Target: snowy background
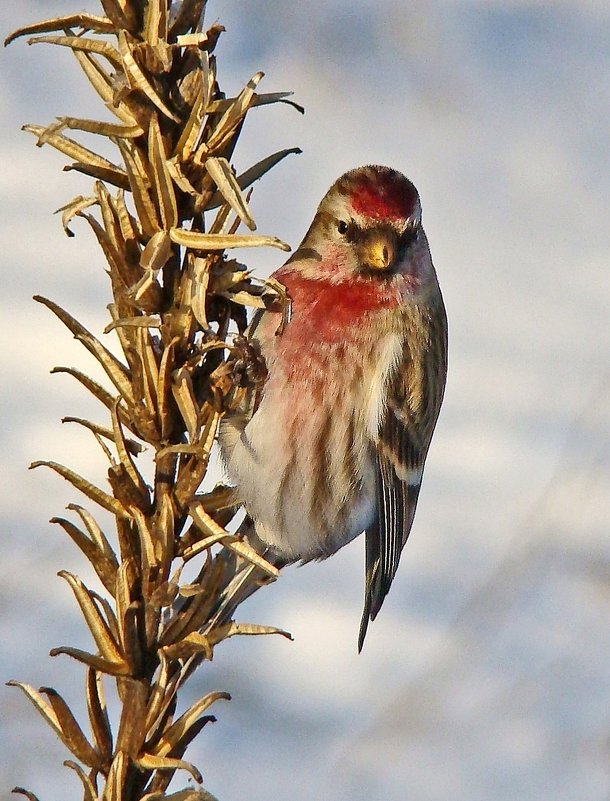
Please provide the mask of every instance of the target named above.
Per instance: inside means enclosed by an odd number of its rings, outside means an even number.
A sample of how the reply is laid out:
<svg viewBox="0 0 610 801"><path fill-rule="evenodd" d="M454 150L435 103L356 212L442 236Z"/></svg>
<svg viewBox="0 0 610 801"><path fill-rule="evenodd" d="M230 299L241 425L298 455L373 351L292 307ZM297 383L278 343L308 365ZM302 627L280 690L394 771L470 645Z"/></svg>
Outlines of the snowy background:
<svg viewBox="0 0 610 801"><path fill-rule="evenodd" d="M610 7L605 0L410 0L283 2L212 2L206 18L227 25L218 48L221 85L234 94L258 68L267 72L262 91L292 89L306 116L281 105L251 112L236 160L240 169L282 147L300 146L304 152L279 166L256 189L252 205L259 229L297 245L322 195L340 172L366 162L386 163L408 174L421 191L427 230L450 318L450 371L446 399L432 447L416 522L396 580L360 657L355 652L362 597L363 541L357 540L327 563L291 570L241 610L241 619L284 626L296 639L230 640L190 688L197 696L215 688L231 691L234 701L214 709L219 719L188 752L219 801L307 800L462 801L607 801L610 794L610 274ZM83 225L75 224L78 240L67 240L51 211L78 193L88 194L87 179L60 171L66 159L18 131L23 122L49 123L57 114L98 115L97 102L67 51L20 42L2 53L0 65L0 160L2 263L1 365L2 555L0 566L0 678L54 686L72 701L80 695L81 670L65 658L46 657L56 644L90 645L68 587L54 575L62 567L89 577L64 534L45 522L78 496L51 472L26 470L32 459L57 459L100 481L105 467L85 432L58 422L66 414L100 417L96 408L72 379L48 373L53 365L91 365L53 315L30 300L35 292L51 297L99 333L108 296L102 260ZM0 793L23 784L46 800L80 798L77 779L58 766L67 754L19 692L0 687ZM21 24L80 8L78 1L23 0L0 5L2 35ZM262 274L280 265L281 253L269 251L249 259Z"/></svg>

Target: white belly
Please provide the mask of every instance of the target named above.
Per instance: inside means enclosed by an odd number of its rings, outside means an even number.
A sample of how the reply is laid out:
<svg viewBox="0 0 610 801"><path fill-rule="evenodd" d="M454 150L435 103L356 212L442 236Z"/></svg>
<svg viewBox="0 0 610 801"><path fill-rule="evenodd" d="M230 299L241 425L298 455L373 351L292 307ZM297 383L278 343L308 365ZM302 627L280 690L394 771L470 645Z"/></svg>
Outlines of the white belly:
<svg viewBox="0 0 610 801"><path fill-rule="evenodd" d="M243 430L229 420L223 424L221 443L230 480L237 486L239 498L254 521L259 538L287 561L307 560L328 557L372 524L376 514L374 449L383 413L387 379L401 352L401 343L395 335L389 334L380 339L361 362L346 366L333 382L329 382L327 377L336 364L329 351L326 367L304 376L286 376L276 362L266 386L261 405Z"/></svg>

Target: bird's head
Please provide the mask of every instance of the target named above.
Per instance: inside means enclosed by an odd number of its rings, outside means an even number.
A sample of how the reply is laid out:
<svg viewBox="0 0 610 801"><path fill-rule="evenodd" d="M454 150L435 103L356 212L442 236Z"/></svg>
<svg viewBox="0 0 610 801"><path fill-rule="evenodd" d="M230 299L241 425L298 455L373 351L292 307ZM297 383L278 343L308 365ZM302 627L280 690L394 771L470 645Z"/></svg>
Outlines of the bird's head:
<svg viewBox="0 0 610 801"><path fill-rule="evenodd" d="M384 166L366 166L345 173L331 187L321 202L311 226L295 256L295 260L304 259L303 266L306 271L336 282L352 279L358 276L388 277L400 272L410 272L409 265L419 244L425 245L421 224L421 207L418 192L412 183L401 173Z"/></svg>

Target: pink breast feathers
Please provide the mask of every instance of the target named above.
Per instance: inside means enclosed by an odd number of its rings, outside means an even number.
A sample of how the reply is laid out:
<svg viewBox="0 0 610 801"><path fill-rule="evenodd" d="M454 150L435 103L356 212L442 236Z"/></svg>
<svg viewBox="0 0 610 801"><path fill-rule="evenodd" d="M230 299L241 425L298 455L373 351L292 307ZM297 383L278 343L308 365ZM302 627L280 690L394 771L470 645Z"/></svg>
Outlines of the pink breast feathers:
<svg viewBox="0 0 610 801"><path fill-rule="evenodd" d="M291 272L281 273L275 275L287 287L293 306L293 320L296 324L295 329L303 327L312 329L316 339L327 340L343 335L350 326L359 326L364 315L370 312L396 308L402 304L403 300L398 286L390 284L385 285L362 278L355 278L348 282L334 283L324 280L305 279Z"/></svg>
<svg viewBox="0 0 610 801"><path fill-rule="evenodd" d="M365 175L351 191L351 204L355 212L359 213L373 219L407 220L415 210L418 198L418 193L414 186L401 175L393 172L388 172L381 179L378 175L374 181Z"/></svg>

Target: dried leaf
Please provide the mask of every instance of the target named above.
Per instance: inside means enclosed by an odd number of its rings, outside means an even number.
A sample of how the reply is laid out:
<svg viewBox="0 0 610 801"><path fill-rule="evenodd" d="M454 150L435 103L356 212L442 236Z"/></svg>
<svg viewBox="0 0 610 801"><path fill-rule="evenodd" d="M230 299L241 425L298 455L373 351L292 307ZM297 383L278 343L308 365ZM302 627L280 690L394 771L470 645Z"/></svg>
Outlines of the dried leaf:
<svg viewBox="0 0 610 801"><path fill-rule="evenodd" d="M147 713L144 728L149 733L153 728L155 723L163 711L163 704L171 702L174 694L168 689L170 677L169 672L169 662L163 651L159 650L159 657L160 663L156 680L152 686L152 690L149 697Z"/></svg>
<svg viewBox="0 0 610 801"><path fill-rule="evenodd" d="M202 147L207 154L213 152L224 144L245 115L253 100L256 87L265 74L261 72L257 72L253 77L239 95L220 119L210 136Z"/></svg>
<svg viewBox="0 0 610 801"><path fill-rule="evenodd" d="M178 161L174 158L167 161L166 165L169 173L177 187L183 192L196 198L200 198L201 194L190 182L185 175Z"/></svg>
<svg viewBox="0 0 610 801"><path fill-rule="evenodd" d="M116 573L118 566L116 559L112 559L103 554L96 543L92 542L81 530L70 521L63 518L53 517L50 522L61 526L84 554L90 562L105 588L111 593L114 589Z"/></svg>
<svg viewBox="0 0 610 801"><path fill-rule="evenodd" d="M181 609L166 624L159 641L164 648L182 640L191 633L198 630L206 624L212 609L217 603L216 593L220 591L220 586L225 570L225 566L220 559L207 562L202 569L200 576L201 583L207 587L208 592L189 598Z"/></svg>
<svg viewBox="0 0 610 801"><path fill-rule="evenodd" d="M78 130L108 137L113 137L136 138L144 135L144 131L138 124L128 125L115 124L101 121L62 116L58 118L62 126L74 130Z"/></svg>
<svg viewBox="0 0 610 801"><path fill-rule="evenodd" d="M82 51L73 51L78 62L93 87L105 104L109 111L128 125L136 125L137 121L125 102L115 99L115 93L113 79L103 68L99 62L91 55Z"/></svg>
<svg viewBox="0 0 610 801"><path fill-rule="evenodd" d="M254 565L259 568L268 575L276 578L279 574L279 570L260 555L253 548L229 533L216 523L213 519L206 511L202 503L198 501L190 505L189 512L194 522L203 532L209 536L220 536L224 534L223 542L228 548Z"/></svg>
<svg viewBox="0 0 610 801"><path fill-rule="evenodd" d="M117 749L109 771L103 795L104 801L126 801L123 791L128 769L130 764L126 754Z"/></svg>
<svg viewBox="0 0 610 801"><path fill-rule="evenodd" d="M166 265L172 255L172 246L171 241L168 235L165 231L157 231L151 238L142 252L140 259L140 265L145 272L143 277L131 288L130 292L137 299L141 298L145 293L154 283L159 273Z"/></svg>
<svg viewBox="0 0 610 801"><path fill-rule="evenodd" d="M151 46L156 46L160 40L166 42L168 31L168 8L166 0L149 0L146 6L145 12L144 33L146 40Z"/></svg>
<svg viewBox="0 0 610 801"><path fill-rule="evenodd" d="M291 154L301 154L302 150L297 147L279 151L258 162L239 176L237 176L237 183L242 190L247 188L253 183L260 178L286 157ZM205 210L210 210L218 207L224 202L224 198L219 191L212 196L212 197Z"/></svg>
<svg viewBox="0 0 610 801"><path fill-rule="evenodd" d="M252 217L246 201L242 194L241 190L229 163L225 158L219 158L209 157L205 163L205 168L214 181L220 192L226 201L245 224L252 230L256 230L256 225Z"/></svg>
<svg viewBox="0 0 610 801"><path fill-rule="evenodd" d="M289 99L288 98L294 94L290 91L288 92L267 93L261 94L256 94L253 102L252 107L262 106L279 102L291 106L302 114L306 113L304 107Z"/></svg>
<svg viewBox="0 0 610 801"><path fill-rule="evenodd" d="M107 623L100 613L90 592L79 578L66 571L61 571L57 574L67 581L71 588L102 657L110 662L121 663L125 661L118 644L113 637Z"/></svg>
<svg viewBox="0 0 610 801"><path fill-rule="evenodd" d="M219 294L237 304L249 307L263 309L267 308L267 306L263 299L259 296L246 291L232 292L225 291L220 293Z"/></svg>
<svg viewBox="0 0 610 801"><path fill-rule="evenodd" d="M179 4L177 13L173 23L170 28L169 35L170 40L179 35L182 35L191 29L200 30L203 17L203 13L207 0L187 0Z"/></svg>
<svg viewBox="0 0 610 801"><path fill-rule="evenodd" d="M68 481L77 489L98 504L119 517L126 518L130 518L129 514L124 508L120 502L97 487L70 469L62 465L52 461L45 461L40 460L33 462L30 466L30 470L42 466L47 466L56 472Z"/></svg>
<svg viewBox="0 0 610 801"><path fill-rule="evenodd" d="M101 0L102 6L106 14L117 28L125 28L135 32L138 26L138 22L135 9L123 0Z"/></svg>
<svg viewBox="0 0 610 801"><path fill-rule="evenodd" d="M178 226L178 208L171 175L167 166L167 154L156 115L151 115L148 143L149 149L149 159L152 169L157 200L157 206L160 212L164 229L169 229Z"/></svg>
<svg viewBox="0 0 610 801"><path fill-rule="evenodd" d="M201 774L196 767L192 764L183 760L166 757L162 757L146 754L140 756L135 762L138 768L146 770L169 770L174 771L180 769L185 770L191 774L197 783L202 783L203 780Z"/></svg>
<svg viewBox="0 0 610 801"><path fill-rule="evenodd" d="M294 101L288 100L289 97L293 95L293 92L278 92L276 93L255 93L249 107L250 108L278 103L286 104L291 106L301 113L305 114L305 109ZM212 101L207 106L205 111L209 114L217 114L222 113L229 109L234 105L236 98L223 98Z"/></svg>
<svg viewBox="0 0 610 801"><path fill-rule="evenodd" d="M62 367L56 367L51 370L51 374L67 374L72 376L87 389L108 409L112 409L116 401L116 397L95 381L80 371L74 368ZM118 408L119 416L123 425L127 426L134 434L139 435L134 429L133 423L126 408L121 404Z"/></svg>
<svg viewBox="0 0 610 801"><path fill-rule="evenodd" d="M230 232L227 223L231 213L231 208L217 192L215 196L217 195L221 198L222 204L212 224L209 228L208 233L213 234L226 234Z"/></svg>
<svg viewBox="0 0 610 801"><path fill-rule="evenodd" d="M129 710L129 715L122 715L116 745L117 750L127 753L133 760L141 750L146 735L145 726L148 688L144 681L128 679L122 683L121 696L123 707Z"/></svg>
<svg viewBox="0 0 610 801"><path fill-rule="evenodd" d="M101 609L105 616L112 636L116 643L120 641L120 636L118 622L113 608L108 600L91 589L90 592L91 596Z"/></svg>
<svg viewBox="0 0 610 801"><path fill-rule="evenodd" d="M113 430L82 418L68 416L62 418L61 423L76 423L96 434L110 440L114 439ZM134 455L138 455L144 451L144 447L132 439L124 439L125 446L129 452ZM115 399L115 406L118 406L118 399Z"/></svg>
<svg viewBox="0 0 610 801"><path fill-rule="evenodd" d="M130 213L125 202L124 192L120 189L115 199L110 200L118 220L122 236L126 244L130 244L137 247L138 234L136 222Z"/></svg>
<svg viewBox="0 0 610 801"><path fill-rule="evenodd" d="M60 738L62 738L62 732L60 723L54 710L45 700L43 696L30 685L12 680L7 682L7 686L13 687L17 687L22 690L42 716Z"/></svg>
<svg viewBox="0 0 610 801"><path fill-rule="evenodd" d="M142 666L144 659L141 646L139 632L139 622L141 603L138 601L133 601L125 612L123 620L123 644L126 656L129 662L131 675L141 675L142 671Z"/></svg>
<svg viewBox="0 0 610 801"><path fill-rule="evenodd" d="M116 460L113 455L110 449L104 441L103 438L94 432L94 437L96 441L103 451L108 461L111 466L116 466Z"/></svg>
<svg viewBox="0 0 610 801"><path fill-rule="evenodd" d="M178 587L177 586L178 593L182 598L187 598L207 592L205 591L207 590L198 583L193 584L184 584Z"/></svg>
<svg viewBox="0 0 610 801"><path fill-rule="evenodd" d="M226 541L226 547L260 569L268 575L275 578L279 575L279 569L266 560L244 541L238 540Z"/></svg>
<svg viewBox="0 0 610 801"><path fill-rule="evenodd" d="M116 143L120 150L127 170L127 174L138 217L144 233L151 238L161 227L156 212L155 206L151 198L148 188L150 181L144 169L140 166L138 154L133 144L126 140L117 139Z"/></svg>
<svg viewBox="0 0 610 801"><path fill-rule="evenodd" d="M63 765L75 771L80 780L83 787L83 801L97 801L97 794L91 778L83 769L80 765L71 760L64 760Z"/></svg>
<svg viewBox="0 0 610 801"><path fill-rule="evenodd" d="M173 644L167 646L163 649L168 658L185 660L196 654L200 654L206 659L211 661L213 657L213 648L208 638L198 632L191 632L187 636Z"/></svg>
<svg viewBox="0 0 610 801"><path fill-rule="evenodd" d="M127 178L125 172L111 162L79 144L73 140L58 133L50 133L46 134L47 129L42 126L29 124L22 126L22 130L33 134L39 137L39 145L48 144L71 158L75 159L77 162L114 173L121 177Z"/></svg>
<svg viewBox="0 0 610 801"><path fill-rule="evenodd" d="M211 290L215 292L219 292L236 287L243 284L249 276L249 271L241 264L234 259L226 260L222 265L222 270L215 272L211 284Z"/></svg>
<svg viewBox="0 0 610 801"><path fill-rule="evenodd" d="M85 347L96 357L112 382L126 400L133 403L133 396L127 368L72 316L53 302L41 296L36 295L33 299L49 308L64 324L73 334L76 339L82 342Z"/></svg>
<svg viewBox="0 0 610 801"><path fill-rule="evenodd" d="M122 649L124 651L125 636L124 621L131 603L131 584L130 577L133 571L133 563L131 558L122 562L117 572L115 593L114 594L116 602L116 615L118 623L120 640L123 646Z"/></svg>
<svg viewBox="0 0 610 801"><path fill-rule="evenodd" d="M63 171L67 172L71 171L75 171L110 184L118 188L128 190L130 187L127 176L122 170L116 169L111 169L78 162L63 166Z"/></svg>
<svg viewBox="0 0 610 801"><path fill-rule="evenodd" d="M98 240L102 245L105 255L108 248L112 250L111 258L108 259L112 267L116 261L115 272L119 275L124 275L123 262L125 246L118 217L115 213L111 195L107 188L101 181L97 181L95 187L96 194L102 215L102 219L105 237L108 241L109 246L104 247L103 236L98 236ZM111 310L115 309L115 304L110 304Z"/></svg>
<svg viewBox="0 0 610 801"><path fill-rule="evenodd" d="M198 427L198 415L196 401L192 385L192 381L190 376L186 370L181 369L175 372L171 384L172 393L188 431L189 437L192 441L196 439Z"/></svg>
<svg viewBox="0 0 610 801"><path fill-rule="evenodd" d="M200 458L205 461L209 457L213 444L215 440L221 418L221 414L208 404L207 407L207 417L205 418L205 424L200 441ZM210 343L210 349L217 345L215 343Z"/></svg>
<svg viewBox="0 0 610 801"><path fill-rule="evenodd" d="M74 217L79 215L85 209L90 207L98 202L96 197L89 197L77 196L67 204L57 209L55 213L62 212L62 224L65 232L69 237L73 237L74 233L69 229L69 224Z"/></svg>
<svg viewBox="0 0 610 801"><path fill-rule="evenodd" d="M95 745L104 763L109 763L112 757L113 747L112 732L108 715L102 680L102 674L90 667L87 671L86 693L88 714Z"/></svg>
<svg viewBox="0 0 610 801"><path fill-rule="evenodd" d="M50 687L42 687L39 691L48 697L61 729L61 739L68 748L81 762L94 769L100 769L103 765L103 761L95 749L88 741L67 704L60 694Z"/></svg>
<svg viewBox="0 0 610 801"><path fill-rule="evenodd" d="M17 794L23 795L28 798L29 801L39 801L39 798L32 792L28 790L21 787L14 787L11 792Z"/></svg>
<svg viewBox="0 0 610 801"><path fill-rule="evenodd" d="M210 260L197 257L192 258L192 279L190 305L195 318L204 331L209 329L206 310L207 290L210 278Z"/></svg>
<svg viewBox="0 0 610 801"><path fill-rule="evenodd" d="M126 280L129 281L129 274L125 275L125 268L123 254L124 244L112 210L107 201L105 186L103 191L98 193L98 200L104 221L104 225L109 227L103 227L93 215L81 212L80 216L89 224L107 260L111 277L115 286L124 284ZM99 186L101 182L97 181L95 185Z"/></svg>
<svg viewBox="0 0 610 801"><path fill-rule="evenodd" d="M216 65L215 59L211 56L209 52L204 51L199 54L199 66L202 74L201 81L201 86L203 90L203 105L204 111L208 108L214 97L217 94Z"/></svg>
<svg viewBox="0 0 610 801"><path fill-rule="evenodd" d="M175 497L180 505L191 503L194 494L199 487L202 481L207 468L207 463L218 428L221 417L220 413L211 407L208 407L208 415L204 417L205 425L198 444L199 448L198 455L199 457L194 467L189 463L184 464L185 470L180 470L176 486Z"/></svg>
<svg viewBox="0 0 610 801"><path fill-rule="evenodd" d="M231 700L231 696L225 692L211 692L194 704L164 732L162 736L154 746L153 753L158 756L166 756L171 753L182 738L187 734L189 730L209 707L218 700Z"/></svg>
<svg viewBox="0 0 610 801"><path fill-rule="evenodd" d="M204 95L203 83L198 91L187 121L182 124L182 131L179 139L176 145L174 153L180 160L185 161L190 157L193 151L202 126L203 118L205 114Z"/></svg>
<svg viewBox="0 0 610 801"><path fill-rule="evenodd" d="M238 503L237 496L237 492L235 487L227 486L219 484L210 492L196 496L195 501L200 502L208 513L213 513L234 507Z"/></svg>
<svg viewBox="0 0 610 801"><path fill-rule="evenodd" d="M214 645L223 640L237 635L258 636L273 634L278 634L292 641L293 637L289 632L275 627L252 624L240 624L233 622L215 628L207 635Z"/></svg>
<svg viewBox="0 0 610 801"><path fill-rule="evenodd" d="M174 557L175 535L175 520L178 511L174 503L169 487L161 482L157 498L157 511L153 521L152 530L156 556L163 576L169 576L172 561ZM173 475L175 468L175 460L171 458L164 461L168 473Z"/></svg>
<svg viewBox="0 0 610 801"><path fill-rule="evenodd" d="M88 334L74 336L79 341L95 356L107 375L126 401L131 404L134 404L129 371L118 359L95 338Z"/></svg>
<svg viewBox="0 0 610 801"><path fill-rule="evenodd" d="M159 369L159 378L157 390L158 406L158 415L162 439L167 439L173 423L173 418L169 403L170 398L169 394L172 383L171 376L174 366L174 349L177 343L180 341L178 337L174 337L166 346L163 352L161 362Z"/></svg>
<svg viewBox="0 0 610 801"><path fill-rule="evenodd" d="M226 248L257 247L269 246L278 248L284 251L290 251L291 247L274 236L228 235L207 234L194 231L190 231L180 228L172 228L169 233L173 242L182 246L201 251L222 250Z"/></svg>
<svg viewBox="0 0 610 801"><path fill-rule="evenodd" d="M180 118L173 112L169 108L149 81L134 59L131 50L127 37L124 31L118 31L118 39L119 49L122 60L122 64L131 86L138 89L143 92L154 105L167 117L177 123L180 123Z"/></svg>
<svg viewBox="0 0 610 801"><path fill-rule="evenodd" d="M73 14L54 18L42 21L25 26L18 29L12 33L5 40L4 45L6 46L19 37L26 35L62 30L75 27L79 27L85 30L92 30L99 33L112 33L114 30L114 25L108 18L86 13L77 13Z"/></svg>
<svg viewBox="0 0 610 801"><path fill-rule="evenodd" d="M106 58L116 71L121 71L123 66L119 52L107 41L78 36L38 36L28 40L28 44L47 43L68 47L75 51L83 51L90 54L94 54L102 56Z"/></svg>
<svg viewBox="0 0 610 801"><path fill-rule="evenodd" d="M118 566L115 554L97 522L89 512L84 508L77 504L69 504L66 508L77 513L83 522L91 538L97 545L100 550L106 557L114 562Z"/></svg>
<svg viewBox="0 0 610 801"><path fill-rule="evenodd" d="M111 411L111 416L113 428L113 436L119 459L131 481L138 492L141 496L144 503L149 504L150 500L147 486L136 467L127 447L117 411L118 402Z"/></svg>
<svg viewBox="0 0 610 801"><path fill-rule="evenodd" d="M214 545L225 541L226 540L228 532L223 529L202 539L182 551L182 558L186 562L203 551L208 549Z"/></svg>
<svg viewBox="0 0 610 801"><path fill-rule="evenodd" d="M158 408L157 389L159 378L159 367L157 363L157 355L153 346L150 334L147 328L136 328L136 350L141 370L142 395L146 406L152 418L156 416Z"/></svg>
<svg viewBox="0 0 610 801"><path fill-rule="evenodd" d="M103 387L95 381L74 368L62 367L54 367L50 372L53 374L67 374L73 376L95 396L99 400L110 410L116 398Z"/></svg>
<svg viewBox="0 0 610 801"><path fill-rule="evenodd" d="M147 519L139 509L134 508L133 512L137 527L139 537L141 557L141 566L142 580L145 585L144 590L144 597L149 598L150 590L148 583L151 571L156 567L156 558L154 545L148 525Z"/></svg>
<svg viewBox="0 0 610 801"><path fill-rule="evenodd" d="M104 658L76 648L64 646L52 649L49 653L53 657L60 655L67 655L87 666L106 674L116 676L125 676L129 674L130 668L127 662L112 662Z"/></svg>
<svg viewBox="0 0 610 801"><path fill-rule="evenodd" d="M196 33L186 34L177 37L176 44L180 47L196 46L200 47L208 41L209 37L207 32L200 32Z"/></svg>

